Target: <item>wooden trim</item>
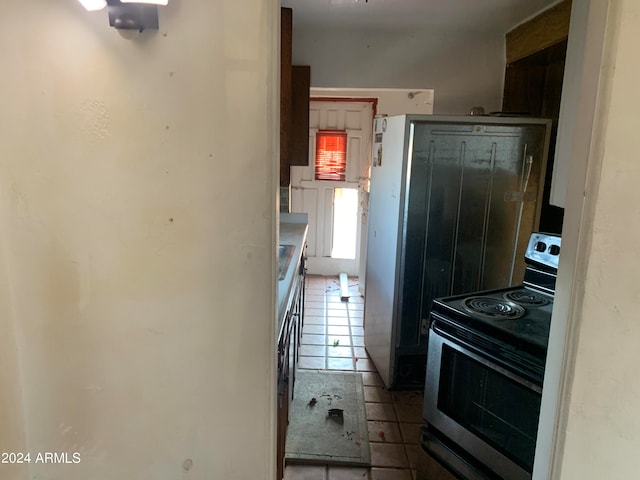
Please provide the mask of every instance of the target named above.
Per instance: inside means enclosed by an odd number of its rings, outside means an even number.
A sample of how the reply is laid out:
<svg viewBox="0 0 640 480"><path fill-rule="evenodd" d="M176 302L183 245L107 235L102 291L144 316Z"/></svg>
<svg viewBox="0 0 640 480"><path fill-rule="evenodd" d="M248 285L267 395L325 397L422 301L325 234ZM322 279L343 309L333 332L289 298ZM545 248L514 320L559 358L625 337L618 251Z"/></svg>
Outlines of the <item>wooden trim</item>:
<svg viewBox="0 0 640 480"><path fill-rule="evenodd" d="M509 64L553 45L567 38L568 37L571 12L571 0L565 0L555 6L543 12L539 15L527 22L520 25L506 34L506 62Z"/></svg>
<svg viewBox="0 0 640 480"><path fill-rule="evenodd" d="M372 103L373 112L373 116L377 115L377 110L378 98L372 97L311 97L309 101L321 101L344 102L355 102Z"/></svg>

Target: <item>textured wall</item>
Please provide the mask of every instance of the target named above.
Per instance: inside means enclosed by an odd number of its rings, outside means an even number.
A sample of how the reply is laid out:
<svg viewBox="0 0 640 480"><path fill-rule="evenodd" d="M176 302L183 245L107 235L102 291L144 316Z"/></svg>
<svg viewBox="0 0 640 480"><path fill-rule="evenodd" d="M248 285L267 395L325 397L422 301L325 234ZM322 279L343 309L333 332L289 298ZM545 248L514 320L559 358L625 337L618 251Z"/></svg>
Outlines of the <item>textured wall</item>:
<svg viewBox="0 0 640 480"><path fill-rule="evenodd" d="M389 30L359 30L294 28L293 63L311 65L311 83L313 87L358 88L402 88L415 89L426 88L435 89L434 114L467 114L473 106L484 106L487 112L500 110L501 106L505 59L504 32L471 32L441 27L399 31Z"/></svg>
<svg viewBox="0 0 640 480"><path fill-rule="evenodd" d="M276 188L274 168L277 88L272 64L276 62L278 3L270 0L174 1L160 11L160 29L127 41L108 25L106 11L88 13L74 0L59 2L35 0L5 6L0 22L0 54L3 59L0 144L0 245L1 287L2 415L8 404L12 418L1 428L2 449L36 452L80 452L80 465L30 464L31 478L55 480L136 478L171 479L223 479L272 478L275 454L274 441L274 256ZM25 470L13 472L0 465L0 478L23 479Z"/></svg>
<svg viewBox="0 0 640 480"><path fill-rule="evenodd" d="M640 148L636 140L637 116L640 100L637 84L640 67L636 47L640 41L640 31L637 27L640 7L635 0L612 0L605 49L603 80L593 142L595 155L591 169L598 169L591 174L600 181L586 191L587 201L595 206L592 216L582 225L593 228L586 255L588 262L584 279L584 299L576 316L577 330L575 369L573 373L561 478L570 479L636 478L638 474L637 452L640 448L640 385L638 374L640 331L638 312L640 308L640 272L637 253L640 234L640 207L638 201L637 185L640 180Z"/></svg>

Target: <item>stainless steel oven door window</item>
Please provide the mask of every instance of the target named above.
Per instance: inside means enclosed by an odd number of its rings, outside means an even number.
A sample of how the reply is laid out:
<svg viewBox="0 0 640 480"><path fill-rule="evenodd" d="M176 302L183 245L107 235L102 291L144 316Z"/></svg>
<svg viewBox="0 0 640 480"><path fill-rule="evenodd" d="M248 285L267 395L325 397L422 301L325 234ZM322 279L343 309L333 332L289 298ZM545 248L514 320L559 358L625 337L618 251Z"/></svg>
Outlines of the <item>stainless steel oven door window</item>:
<svg viewBox="0 0 640 480"><path fill-rule="evenodd" d="M459 344L439 335L436 327L430 333L425 393L425 419L431 425L501 477L511 480L530 480L533 463L541 398L541 388Z"/></svg>

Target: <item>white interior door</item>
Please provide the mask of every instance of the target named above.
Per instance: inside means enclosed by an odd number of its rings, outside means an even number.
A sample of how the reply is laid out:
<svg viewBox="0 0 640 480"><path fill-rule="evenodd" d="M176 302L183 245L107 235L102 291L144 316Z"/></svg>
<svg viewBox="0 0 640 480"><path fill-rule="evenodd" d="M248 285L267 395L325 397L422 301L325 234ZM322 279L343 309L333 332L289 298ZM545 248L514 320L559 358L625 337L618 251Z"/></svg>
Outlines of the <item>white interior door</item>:
<svg viewBox="0 0 640 480"><path fill-rule="evenodd" d="M355 276L359 271L361 243L361 228L363 209L363 202L366 202L365 187L368 179L372 138L373 110L372 103L364 101L314 100L310 102L309 159L309 167L291 167L291 212L307 212L309 220L309 231L307 249L308 260L307 264L309 273L324 275L336 275L342 272ZM315 156L317 132L324 130L339 130L347 133L346 155L346 173L344 181L316 180Z"/></svg>

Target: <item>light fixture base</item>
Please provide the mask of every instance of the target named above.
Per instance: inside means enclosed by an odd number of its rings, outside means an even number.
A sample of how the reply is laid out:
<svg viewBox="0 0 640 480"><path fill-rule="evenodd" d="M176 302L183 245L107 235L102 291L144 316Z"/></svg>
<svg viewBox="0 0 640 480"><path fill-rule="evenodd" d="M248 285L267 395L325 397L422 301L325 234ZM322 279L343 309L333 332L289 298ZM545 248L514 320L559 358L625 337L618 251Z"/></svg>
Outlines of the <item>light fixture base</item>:
<svg viewBox="0 0 640 480"><path fill-rule="evenodd" d="M147 29L153 29L157 30L159 26L157 6L148 4L123 3L118 0L107 0L110 27L111 26L119 30L136 30L140 32Z"/></svg>

